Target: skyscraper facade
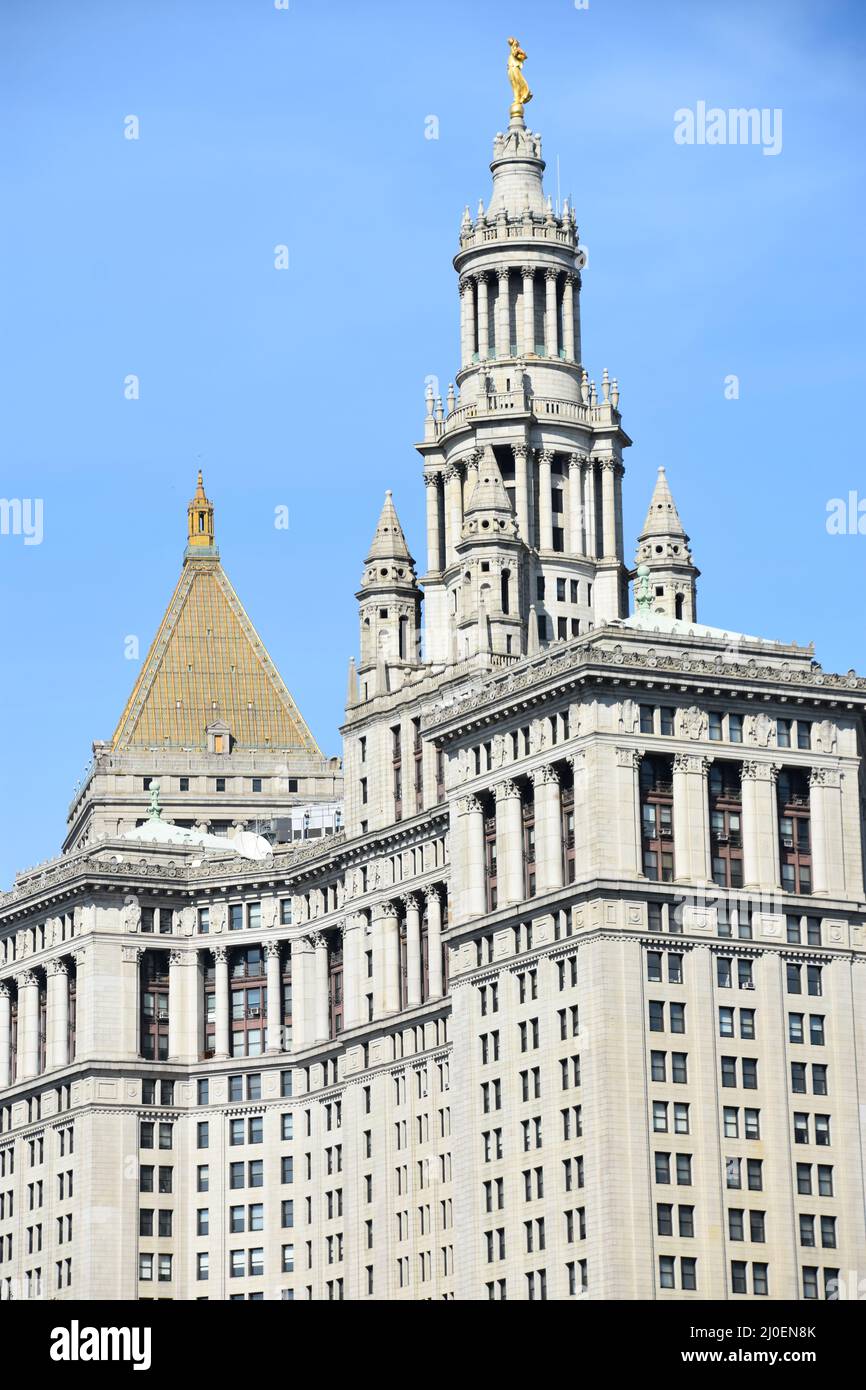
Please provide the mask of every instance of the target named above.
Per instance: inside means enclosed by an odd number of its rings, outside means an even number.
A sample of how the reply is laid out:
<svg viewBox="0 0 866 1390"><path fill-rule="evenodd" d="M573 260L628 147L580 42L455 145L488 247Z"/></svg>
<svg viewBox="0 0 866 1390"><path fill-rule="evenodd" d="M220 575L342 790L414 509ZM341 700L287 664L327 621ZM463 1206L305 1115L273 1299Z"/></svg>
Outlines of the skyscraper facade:
<svg viewBox="0 0 866 1390"><path fill-rule="evenodd" d="M542 150L515 90L508 128L494 138L490 197L462 219L454 262L459 296L460 362L444 401L428 393L420 452L427 507L425 570L420 576L388 493L357 589L359 645L348 676L342 764L321 754L220 565L213 511L201 479L189 507L183 573L112 740L94 745L94 766L72 802L62 855L21 875L0 901L0 1299L820 1299L851 1296L849 1271L866 1269L866 952L861 765L866 678L824 673L812 650L700 624L691 546L661 467L633 559L627 561L622 520L624 431L617 380L586 365L580 326L583 261L574 211L544 196Z"/></svg>

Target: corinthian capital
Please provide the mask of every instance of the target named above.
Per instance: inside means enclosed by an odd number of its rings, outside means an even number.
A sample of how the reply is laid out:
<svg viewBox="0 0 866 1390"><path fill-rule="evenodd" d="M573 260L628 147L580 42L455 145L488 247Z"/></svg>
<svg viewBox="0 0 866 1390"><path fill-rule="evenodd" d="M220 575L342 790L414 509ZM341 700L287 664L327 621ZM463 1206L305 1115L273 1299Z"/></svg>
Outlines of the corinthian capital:
<svg viewBox="0 0 866 1390"><path fill-rule="evenodd" d="M495 798L497 802L508 799L515 798L520 799L520 790L517 784L511 779L506 779L496 785L494 789Z"/></svg>
<svg viewBox="0 0 866 1390"><path fill-rule="evenodd" d="M555 767L551 765L542 765L530 771L529 776L534 787L553 784L559 785L560 781L560 777L559 773Z"/></svg>
<svg viewBox="0 0 866 1390"><path fill-rule="evenodd" d="M621 767L629 767L635 770L639 770L642 759L644 755L643 750L635 748L621 746L616 748L616 754L617 764Z"/></svg>

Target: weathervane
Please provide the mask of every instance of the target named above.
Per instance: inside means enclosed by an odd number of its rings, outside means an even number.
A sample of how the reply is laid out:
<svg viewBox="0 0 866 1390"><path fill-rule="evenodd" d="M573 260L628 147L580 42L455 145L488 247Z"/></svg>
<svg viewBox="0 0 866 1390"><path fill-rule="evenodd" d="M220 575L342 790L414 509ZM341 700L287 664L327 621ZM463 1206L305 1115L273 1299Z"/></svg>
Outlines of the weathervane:
<svg viewBox="0 0 866 1390"><path fill-rule="evenodd" d="M532 94L523 75L522 66L527 57L516 38L509 37L508 42L510 51L507 68L509 81L512 88L514 100L509 112L512 118L519 118L523 116L524 105L532 99Z"/></svg>

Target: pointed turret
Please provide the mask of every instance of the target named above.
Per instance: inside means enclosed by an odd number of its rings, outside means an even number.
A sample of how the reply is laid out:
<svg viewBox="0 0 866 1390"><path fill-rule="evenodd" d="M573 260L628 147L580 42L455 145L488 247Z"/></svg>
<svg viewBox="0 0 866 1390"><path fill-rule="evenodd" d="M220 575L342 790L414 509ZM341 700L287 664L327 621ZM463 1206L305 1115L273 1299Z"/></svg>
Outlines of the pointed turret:
<svg viewBox="0 0 866 1390"><path fill-rule="evenodd" d="M392 492L387 490L383 506L366 561L367 566L375 560L388 559L407 563L411 568L415 564L410 554L406 540L393 503Z"/></svg>
<svg viewBox="0 0 866 1390"><path fill-rule="evenodd" d="M484 451L478 470L477 479L469 497L464 516L463 537L483 536L485 531L494 536L501 534L512 536L516 534L516 525L513 509L493 449L488 445Z"/></svg>
<svg viewBox="0 0 866 1390"><path fill-rule="evenodd" d="M418 662L421 599L412 558L389 491L386 495L367 558L359 592L361 640L359 674L371 673L361 683L361 698L388 688L387 667L391 664L412 665Z"/></svg>
<svg viewBox="0 0 866 1390"><path fill-rule="evenodd" d="M522 625L520 616L519 583L521 542L518 538L515 515L493 448L487 445L476 462L477 473L465 510L461 538L456 548L462 571L459 588L458 628L461 654L466 657L479 653L522 654Z"/></svg>
<svg viewBox="0 0 866 1390"><path fill-rule="evenodd" d="M216 557L219 553L215 543L214 524L214 508L204 491L202 470L198 470L196 492L188 505L188 538L184 559L199 557Z"/></svg>
<svg viewBox="0 0 866 1390"><path fill-rule="evenodd" d="M689 622L696 621L696 581L700 573L694 565L689 547L689 538L684 529L668 483L665 468L660 466L644 527L638 539L636 559L641 575L641 608Z"/></svg>

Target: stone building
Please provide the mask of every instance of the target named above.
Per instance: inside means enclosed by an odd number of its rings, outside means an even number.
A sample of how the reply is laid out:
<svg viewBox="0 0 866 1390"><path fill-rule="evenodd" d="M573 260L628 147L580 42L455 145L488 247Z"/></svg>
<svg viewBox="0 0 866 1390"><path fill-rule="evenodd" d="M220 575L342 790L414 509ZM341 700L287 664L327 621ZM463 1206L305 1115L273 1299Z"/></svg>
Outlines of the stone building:
<svg viewBox="0 0 866 1390"><path fill-rule="evenodd" d="M343 825L318 839L263 837L259 806L286 818L295 792L328 803L340 794L339 772L320 755L220 569L203 488L191 504L189 546L179 586L111 745L97 745L94 771L73 805L63 855L19 877L0 903L0 1297L232 1299L804 1299L855 1296L849 1272L866 1269L863 1191L866 1150L866 956L861 765L866 678L824 673L810 649L708 627L696 620L696 566L662 469L630 572L625 559L621 499L625 435L616 380L591 380L580 338L581 255L574 214L543 195L541 142L517 110L494 144L492 196L459 227L460 367L444 402L429 397L421 453L427 501L426 573L420 580L389 493L362 569L358 658L350 664L343 742ZM213 685L186 679L212 662Z"/></svg>
<svg viewBox="0 0 866 1390"><path fill-rule="evenodd" d="M147 822L151 788L156 784L164 811L178 827L232 837L245 830L292 839L315 838L339 828L341 785L339 760L324 758L223 570L215 537L214 512L199 471L196 492L188 506L188 537L180 578L111 741L93 743L93 759L69 806L64 852L83 849L106 835L119 835Z"/></svg>

